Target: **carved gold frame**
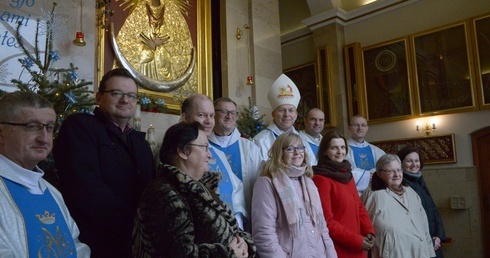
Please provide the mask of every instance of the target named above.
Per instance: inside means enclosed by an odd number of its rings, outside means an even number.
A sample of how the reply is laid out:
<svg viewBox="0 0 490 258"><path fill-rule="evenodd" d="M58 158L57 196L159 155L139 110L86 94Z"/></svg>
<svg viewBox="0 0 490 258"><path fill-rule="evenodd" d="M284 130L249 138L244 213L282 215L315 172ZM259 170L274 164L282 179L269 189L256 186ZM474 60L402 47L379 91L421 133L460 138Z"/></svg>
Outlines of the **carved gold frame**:
<svg viewBox="0 0 490 258"><path fill-rule="evenodd" d="M424 164L439 164L456 163L457 159L455 141L455 134L444 134L442 135L433 135L425 137L419 137L402 139L386 140L384 141L370 142L388 153L396 153L403 148L407 146L411 146L419 150L424 158Z"/></svg>
<svg viewBox="0 0 490 258"><path fill-rule="evenodd" d="M447 25L412 35L410 37L413 72L413 76L415 83L415 104L417 111L421 116L430 115L474 111L478 109L476 96L474 69L474 65L471 59L472 47L469 30L469 23L465 21ZM460 85L454 85L440 82L449 81L462 81ZM438 64L431 60L439 60L442 70L447 72L441 72L436 68ZM454 74L460 74L462 73L467 74L467 78L463 76L459 77ZM465 99L468 103L460 104L461 99ZM451 103L446 105L443 103Z"/></svg>
<svg viewBox="0 0 490 258"><path fill-rule="evenodd" d="M211 16L211 1L200 0L196 0L196 21L197 47L197 58L196 67L194 73L197 73L197 93L208 95L211 99L213 98L212 83L212 59ZM98 87L98 82L106 72L104 68L108 60L106 60L106 45L108 44L107 37L109 37L109 33L107 29L99 25L97 48L97 83L94 83L94 87ZM167 113L180 114L181 101L187 96L181 96L174 93L164 93L147 90L140 87L139 93L144 94L152 98L160 99L164 99L167 107ZM99 14L105 10L103 9L98 9L97 12ZM116 3L114 4L118 5L121 3ZM113 59L108 61L113 61Z"/></svg>
<svg viewBox="0 0 490 258"><path fill-rule="evenodd" d="M363 80L363 87L362 92L366 107L367 120L372 124L397 121L413 117L415 113L413 105L413 95L412 90L413 86L411 78L412 74L410 67L408 37L403 37L362 48L362 60L363 68L362 72Z"/></svg>

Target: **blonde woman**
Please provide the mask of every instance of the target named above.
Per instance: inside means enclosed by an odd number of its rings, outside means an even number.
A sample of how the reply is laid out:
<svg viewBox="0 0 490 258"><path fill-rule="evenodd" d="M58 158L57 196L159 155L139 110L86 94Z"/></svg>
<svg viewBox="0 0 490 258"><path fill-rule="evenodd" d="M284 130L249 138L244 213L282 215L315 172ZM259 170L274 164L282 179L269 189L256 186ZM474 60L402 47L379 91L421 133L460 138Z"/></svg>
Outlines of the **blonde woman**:
<svg viewBox="0 0 490 258"><path fill-rule="evenodd" d="M269 151L269 159L265 164L254 186L252 201L252 234L254 238L258 253L261 258L300 257L337 257L333 244L328 232L323 214L320 200L317 189L312 180L313 172L308 160L308 156L305 152L305 146L299 135L292 133L284 133L277 138Z"/></svg>

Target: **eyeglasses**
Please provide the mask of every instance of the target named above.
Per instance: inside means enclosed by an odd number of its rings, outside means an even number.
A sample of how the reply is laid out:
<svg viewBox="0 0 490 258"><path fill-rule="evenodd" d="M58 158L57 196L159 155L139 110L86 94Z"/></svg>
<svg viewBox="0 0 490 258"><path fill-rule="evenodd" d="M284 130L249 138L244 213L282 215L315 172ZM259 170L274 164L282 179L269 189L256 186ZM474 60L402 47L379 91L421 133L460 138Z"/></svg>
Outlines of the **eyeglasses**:
<svg viewBox="0 0 490 258"><path fill-rule="evenodd" d="M356 127L367 127L367 124L352 124L349 126Z"/></svg>
<svg viewBox="0 0 490 258"><path fill-rule="evenodd" d="M50 123L46 124L36 122L24 123L17 123L5 122L1 122L0 124L4 124L13 126L17 126L24 127L27 132L40 132L45 128L48 133L53 133L54 130L56 126L54 123Z"/></svg>
<svg viewBox="0 0 490 258"><path fill-rule="evenodd" d="M382 169L379 171L384 172L388 174L401 173L404 171L401 169L386 170Z"/></svg>
<svg viewBox="0 0 490 258"><path fill-rule="evenodd" d="M133 102L137 101L138 97L138 95L134 93L124 93L123 91L117 90L109 90L105 91L101 91L101 93L110 93L110 94L113 98L120 99L124 97L125 96L132 102Z"/></svg>
<svg viewBox="0 0 490 258"><path fill-rule="evenodd" d="M224 110L217 109L214 111L219 112L220 112L221 115L225 116L230 115L231 117L235 117L239 115L239 112L238 111L234 111Z"/></svg>
<svg viewBox="0 0 490 258"><path fill-rule="evenodd" d="M197 146L200 147L205 148L205 151L208 151L209 147L209 145L205 145L197 144L188 143L187 145Z"/></svg>
<svg viewBox="0 0 490 258"><path fill-rule="evenodd" d="M294 153L296 151L299 153L303 153L305 150L305 146L300 146L296 147L292 146L288 146L282 149L284 150L288 153Z"/></svg>

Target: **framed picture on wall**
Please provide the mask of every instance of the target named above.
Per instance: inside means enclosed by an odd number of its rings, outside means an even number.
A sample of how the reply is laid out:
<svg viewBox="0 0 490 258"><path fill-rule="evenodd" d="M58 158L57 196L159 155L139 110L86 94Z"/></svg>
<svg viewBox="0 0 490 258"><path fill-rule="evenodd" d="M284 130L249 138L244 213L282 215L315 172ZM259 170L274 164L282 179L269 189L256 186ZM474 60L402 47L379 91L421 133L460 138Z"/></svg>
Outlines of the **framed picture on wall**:
<svg viewBox="0 0 490 258"><path fill-rule="evenodd" d="M319 101L318 96L320 95L318 91L316 70L317 70L315 61L313 62L287 69L283 72L296 84L301 94L300 102L297 109L298 113L298 117L295 123L295 129L304 129L303 121L307 113L310 109L315 107L319 107Z"/></svg>
<svg viewBox="0 0 490 258"><path fill-rule="evenodd" d="M409 63L407 58L408 54L406 37L368 47L362 49L363 64L363 70L365 86L364 90L367 109L367 119L371 122L386 122L400 120L412 116L413 112L411 102L411 87Z"/></svg>
<svg viewBox="0 0 490 258"><path fill-rule="evenodd" d="M346 79L347 106L348 110L349 118L355 115L359 115L366 116L365 111L365 106L363 97L361 97L365 95L363 92L364 86L363 81L361 56L362 56L360 43L357 42L344 46L344 60Z"/></svg>
<svg viewBox="0 0 490 258"><path fill-rule="evenodd" d="M412 36L413 50L413 58L415 61L415 76L417 88L416 100L418 104L418 112L422 114L449 113L453 112L468 111L476 108L474 92L472 85L474 85L474 79L473 72L470 68L469 55L470 57L467 23L460 23L442 28L418 34Z"/></svg>
<svg viewBox="0 0 490 258"><path fill-rule="evenodd" d="M477 46L476 47L476 57L475 62L477 73L477 82L479 96L480 106L483 109L490 109L490 15L486 15L486 16L475 19L473 22L475 37Z"/></svg>

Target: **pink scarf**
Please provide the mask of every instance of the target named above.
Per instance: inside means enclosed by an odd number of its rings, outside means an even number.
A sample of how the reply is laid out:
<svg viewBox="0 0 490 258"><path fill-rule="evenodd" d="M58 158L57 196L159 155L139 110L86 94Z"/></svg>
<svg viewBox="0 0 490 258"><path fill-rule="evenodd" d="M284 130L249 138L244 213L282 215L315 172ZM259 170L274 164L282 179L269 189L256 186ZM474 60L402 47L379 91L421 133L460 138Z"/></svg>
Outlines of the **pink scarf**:
<svg viewBox="0 0 490 258"><path fill-rule="evenodd" d="M294 238L297 236L300 225L300 209L305 208L306 213L310 218L317 229L317 231L321 236L323 223L320 223L319 216L323 216L312 203L319 203L319 200L316 188L312 187L312 183L308 184L306 180L312 180L304 175L306 169L306 165L299 167L289 165L287 173L281 170L277 174L276 172L272 179L272 183L278 193L279 201L282 205L287 222L289 226L289 237ZM290 178L298 178L303 192L303 200L299 200L291 180Z"/></svg>

